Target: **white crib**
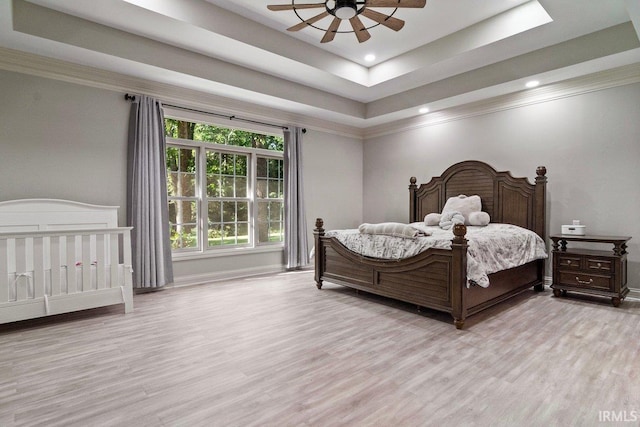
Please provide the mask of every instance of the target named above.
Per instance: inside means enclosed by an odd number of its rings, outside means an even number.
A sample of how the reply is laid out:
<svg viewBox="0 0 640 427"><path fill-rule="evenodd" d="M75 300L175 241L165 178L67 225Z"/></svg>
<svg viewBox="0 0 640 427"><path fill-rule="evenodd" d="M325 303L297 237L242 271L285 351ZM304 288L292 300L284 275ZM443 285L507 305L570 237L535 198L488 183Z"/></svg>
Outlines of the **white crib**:
<svg viewBox="0 0 640 427"><path fill-rule="evenodd" d="M71 201L47 199L26 199L0 202L0 324L27 319L122 303L126 313L133 310L130 227L117 227L117 207L92 205Z"/></svg>

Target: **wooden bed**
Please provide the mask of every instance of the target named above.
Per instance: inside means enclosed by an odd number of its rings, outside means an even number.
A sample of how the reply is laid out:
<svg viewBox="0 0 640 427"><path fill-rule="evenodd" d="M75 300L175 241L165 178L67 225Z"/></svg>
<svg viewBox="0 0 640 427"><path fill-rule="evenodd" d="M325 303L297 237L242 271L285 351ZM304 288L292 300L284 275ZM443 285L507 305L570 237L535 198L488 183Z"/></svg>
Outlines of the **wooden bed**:
<svg viewBox="0 0 640 427"><path fill-rule="evenodd" d="M325 280L375 294L450 313L453 317L456 328L461 329L467 317L505 300L532 286L537 291L544 290L544 260L536 260L522 266L490 274L490 287L467 286L466 269L467 242L465 238L466 226L455 225L451 250L431 249L412 257L399 260L384 260L366 257L350 251L335 238L325 236L323 219L317 218L315 232L315 280L319 290ZM418 186L415 177L411 178L409 188L409 201L410 222L422 221L427 213L440 213L448 198L461 194L481 196L482 210L490 214L491 222L513 224L534 231L545 241L546 183L546 167L537 167L534 185L528 182L527 178L515 178L508 172L498 172L486 163L475 161L464 161L448 168L441 176L432 178L429 182Z"/></svg>

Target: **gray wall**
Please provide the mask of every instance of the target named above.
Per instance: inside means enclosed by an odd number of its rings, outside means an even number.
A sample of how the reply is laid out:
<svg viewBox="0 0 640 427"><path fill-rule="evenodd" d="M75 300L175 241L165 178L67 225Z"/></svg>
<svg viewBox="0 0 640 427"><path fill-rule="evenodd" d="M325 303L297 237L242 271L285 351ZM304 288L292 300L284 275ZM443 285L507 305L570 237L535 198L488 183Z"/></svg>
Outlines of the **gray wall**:
<svg viewBox="0 0 640 427"><path fill-rule="evenodd" d="M364 151L364 222L408 221L408 187L410 175L417 176L419 184L438 174L454 163L465 160L482 160L499 170L509 170L516 176L526 176L533 182L537 165L546 165L548 172L548 198L547 229L549 233L559 233L561 225L577 219L586 224L588 233L632 236L629 246L629 287L640 288L640 223L635 216L640 210L639 190L640 179L640 84L634 84L435 125L366 141Z"/></svg>
<svg viewBox="0 0 640 427"><path fill-rule="evenodd" d="M126 216L126 143L128 120L128 106L122 94L4 71L0 71L0 92L2 96L0 107L0 200L26 198L54 198L74 200L87 203L120 206L120 223L124 224Z"/></svg>
<svg viewBox="0 0 640 427"><path fill-rule="evenodd" d="M122 93L0 70L0 92L3 98L0 107L0 200L27 198L60 198L96 204L120 206L119 221L124 226L126 217L126 140L130 104L124 100ZM306 200L310 240L316 216L324 216L334 226L344 228L359 224L362 219L362 166L363 146L362 141L310 130L305 136L303 150L305 171L304 178L307 189ZM283 267L283 251L175 261L174 268L177 283L190 278L225 277ZM327 175L325 168L329 168L333 174Z"/></svg>

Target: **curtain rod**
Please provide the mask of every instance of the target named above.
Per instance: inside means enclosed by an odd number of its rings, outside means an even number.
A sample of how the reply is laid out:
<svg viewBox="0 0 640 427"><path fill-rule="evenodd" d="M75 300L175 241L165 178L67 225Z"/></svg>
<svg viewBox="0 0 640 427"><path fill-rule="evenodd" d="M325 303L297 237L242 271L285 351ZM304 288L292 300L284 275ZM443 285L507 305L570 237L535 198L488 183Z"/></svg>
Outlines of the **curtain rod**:
<svg viewBox="0 0 640 427"><path fill-rule="evenodd" d="M235 120L250 123L257 124L270 127L280 128L284 130L289 130L288 126L283 126L271 123L263 122L245 118L238 117L234 115L228 115L200 110L186 107L169 104L162 104L165 106L172 108L204 114L222 118L226 118L230 120ZM129 101L133 101L136 99L136 95L129 95L127 92L124 96L125 100ZM306 129L304 127L301 132L306 133Z"/></svg>

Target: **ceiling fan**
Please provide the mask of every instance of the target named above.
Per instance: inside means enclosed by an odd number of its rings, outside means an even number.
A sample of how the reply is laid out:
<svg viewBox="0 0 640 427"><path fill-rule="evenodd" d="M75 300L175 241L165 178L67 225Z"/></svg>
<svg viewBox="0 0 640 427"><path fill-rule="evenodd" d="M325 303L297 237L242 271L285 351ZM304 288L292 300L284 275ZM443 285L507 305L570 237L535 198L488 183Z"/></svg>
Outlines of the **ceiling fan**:
<svg viewBox="0 0 640 427"><path fill-rule="evenodd" d="M398 8L423 8L427 0L328 0L317 3L296 3L296 0L292 0L291 4L267 5L268 9L272 11L278 11L293 10L302 22L287 29L289 31L298 31L309 26L324 31L325 34L320 43L326 43L332 41L337 33L346 33L353 32L360 43L367 41L371 36L368 29L381 25L398 32L404 25L404 21L393 16ZM307 19L299 15L298 9L326 9L319 14ZM333 19L328 28L322 28L313 24L331 15ZM348 20L352 29L347 31L338 31L342 20ZM370 8L394 8L393 12L387 14L375 11ZM361 15L376 23L370 26L365 26L359 16Z"/></svg>

